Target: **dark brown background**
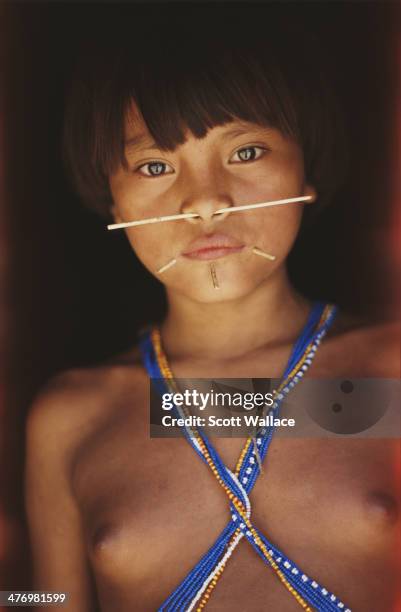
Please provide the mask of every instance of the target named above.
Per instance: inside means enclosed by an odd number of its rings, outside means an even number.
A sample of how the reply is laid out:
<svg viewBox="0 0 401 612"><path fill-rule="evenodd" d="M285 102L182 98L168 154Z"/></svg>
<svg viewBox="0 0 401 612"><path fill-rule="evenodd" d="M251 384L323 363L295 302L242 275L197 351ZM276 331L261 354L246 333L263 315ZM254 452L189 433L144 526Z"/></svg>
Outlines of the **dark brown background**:
<svg viewBox="0 0 401 612"><path fill-rule="evenodd" d="M2 415L1 498L5 547L0 552L1 589L29 589L29 551L24 530L22 486L24 418L33 396L47 378L62 368L94 362L134 343L138 326L148 318L160 318L164 308L163 292L132 254L122 234L107 233L104 222L82 208L63 175L60 141L64 94L77 47L77 40L92 36L101 21L108 21L117 10L131 11L134 36L139 34L141 20L149 20L157 5L149 7L92 3L8 3L2 6L3 62L5 66L1 124L3 210L2 286L4 290L2 333L4 407ZM345 309L374 317L394 314L393 287L396 281L392 267L389 240L394 194L396 105L399 82L398 47L400 14L398 3L286 3L289 19L297 12L328 46L335 65L334 81L345 112L351 147L351 172L333 207L324 213L317 224L305 234L292 257L291 269L297 284L310 296L332 299ZM194 3L177 4L163 3L172 20L176 11L195 9ZM214 10L230 11L230 3L210 3ZM246 3L243 10L252 10L252 3Z"/></svg>

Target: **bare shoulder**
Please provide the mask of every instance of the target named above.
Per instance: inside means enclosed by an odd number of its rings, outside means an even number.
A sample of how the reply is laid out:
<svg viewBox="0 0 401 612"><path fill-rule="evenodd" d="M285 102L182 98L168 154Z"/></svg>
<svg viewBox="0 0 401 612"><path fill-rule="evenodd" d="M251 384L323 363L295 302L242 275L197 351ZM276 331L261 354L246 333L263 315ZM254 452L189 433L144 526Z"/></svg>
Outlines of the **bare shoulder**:
<svg viewBox="0 0 401 612"><path fill-rule="evenodd" d="M34 588L45 590L64 591L67 584L70 595L68 610L76 612L88 612L96 609L96 595L87 554L85 530L81 509L76 494L73 477L73 467L80 453L96 433L109 426L123 409L124 403L123 398L128 393L135 395L136 389L140 389L144 373L135 362L121 362L117 359L107 364L64 372L52 378L36 397L28 415L26 430L25 502L32 556Z"/></svg>
<svg viewBox="0 0 401 612"><path fill-rule="evenodd" d="M356 376L367 377L400 378L400 355L401 327L399 321L393 321L379 322L355 317L345 314L341 314L329 334L326 343L326 353L331 362L337 362L340 367L348 367L349 373Z"/></svg>
<svg viewBox="0 0 401 612"><path fill-rule="evenodd" d="M138 350L136 348L129 353L118 355L105 363L91 367L73 369L62 372L52 378L39 392L35 398L28 414L27 425L27 436L49 447L53 444L58 451L71 451L87 436L109 418L118 414L119 409L125 405L124 399L129 392L133 398L145 392L147 377L140 361Z"/></svg>

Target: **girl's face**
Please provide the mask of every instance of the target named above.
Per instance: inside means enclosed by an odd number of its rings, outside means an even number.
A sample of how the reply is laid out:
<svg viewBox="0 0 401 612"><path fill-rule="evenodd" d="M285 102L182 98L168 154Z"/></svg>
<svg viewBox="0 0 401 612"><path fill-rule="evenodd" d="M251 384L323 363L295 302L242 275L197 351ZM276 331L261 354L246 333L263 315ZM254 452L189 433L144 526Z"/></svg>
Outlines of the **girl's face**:
<svg viewBox="0 0 401 612"><path fill-rule="evenodd" d="M298 232L302 214L302 204L298 203L233 213L212 214L218 209L306 195L315 196L314 189L305 182L303 156L299 145L276 129L238 120L210 129L204 138L198 139L188 132L186 141L171 153L156 148L144 123L133 111L127 118L125 138L128 169L120 166L110 178L110 187L114 202L113 213L116 222L139 220L152 217L194 212L200 217L134 227L126 229L128 238L138 257L152 274L159 278L169 291L174 291L200 302L213 302L243 297L269 278L281 271ZM193 242L209 238L217 243L237 248L192 252L200 247ZM255 246L276 257L274 262L256 255L251 250ZM214 263L220 290L213 288L210 270L210 263ZM161 274L156 274L158 270L174 258L178 262Z"/></svg>

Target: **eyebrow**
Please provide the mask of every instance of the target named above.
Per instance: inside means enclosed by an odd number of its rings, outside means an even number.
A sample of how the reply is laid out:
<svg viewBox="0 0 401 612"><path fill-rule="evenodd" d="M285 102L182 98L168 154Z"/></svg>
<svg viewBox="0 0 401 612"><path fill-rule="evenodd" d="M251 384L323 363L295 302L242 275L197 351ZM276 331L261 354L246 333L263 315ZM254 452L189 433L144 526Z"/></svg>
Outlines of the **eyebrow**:
<svg viewBox="0 0 401 612"><path fill-rule="evenodd" d="M125 150L130 153L137 152L144 150L154 150L158 151L161 149L145 134L139 134L125 140ZM222 134L222 139L224 141L240 136L247 135L251 132L257 130L245 126L243 127L238 127L230 129ZM269 128L260 128L265 131Z"/></svg>

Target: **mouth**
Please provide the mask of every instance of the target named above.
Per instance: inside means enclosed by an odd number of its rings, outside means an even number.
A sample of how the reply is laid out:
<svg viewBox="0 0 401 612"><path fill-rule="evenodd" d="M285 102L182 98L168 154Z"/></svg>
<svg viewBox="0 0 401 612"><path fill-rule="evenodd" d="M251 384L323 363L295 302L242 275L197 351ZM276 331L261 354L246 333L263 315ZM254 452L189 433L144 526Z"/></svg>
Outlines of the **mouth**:
<svg viewBox="0 0 401 612"><path fill-rule="evenodd" d="M189 246L187 250L182 253L182 255L190 259L207 260L217 259L240 251L246 246L238 241L224 234L213 234L209 236L204 236L192 242Z"/></svg>

